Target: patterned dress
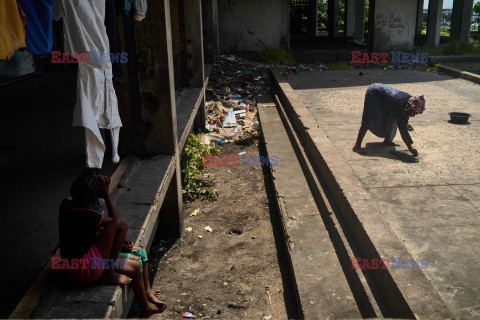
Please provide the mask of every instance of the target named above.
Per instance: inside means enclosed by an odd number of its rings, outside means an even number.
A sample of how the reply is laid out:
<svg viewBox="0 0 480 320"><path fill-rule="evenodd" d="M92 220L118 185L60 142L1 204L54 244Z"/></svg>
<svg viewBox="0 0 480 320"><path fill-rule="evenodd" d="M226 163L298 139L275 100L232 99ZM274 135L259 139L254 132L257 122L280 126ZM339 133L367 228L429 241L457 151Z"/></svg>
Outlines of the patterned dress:
<svg viewBox="0 0 480 320"><path fill-rule="evenodd" d="M409 115L405 108L407 101L412 96L407 93L394 89L386 85L379 83L373 83L367 90L365 97L363 114L362 119L362 126L369 129L372 133L381 138L385 138L389 136L388 125L392 118L395 120L393 131L389 138L393 140L396 135L397 128L399 129L403 139L407 145L413 143L407 129Z"/></svg>

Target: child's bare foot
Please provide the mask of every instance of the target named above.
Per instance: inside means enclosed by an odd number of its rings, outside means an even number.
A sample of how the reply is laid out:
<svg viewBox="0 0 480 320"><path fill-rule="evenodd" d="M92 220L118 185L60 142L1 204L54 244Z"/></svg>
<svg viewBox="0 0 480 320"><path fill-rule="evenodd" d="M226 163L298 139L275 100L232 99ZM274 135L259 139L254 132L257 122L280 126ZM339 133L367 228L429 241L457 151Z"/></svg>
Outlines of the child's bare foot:
<svg viewBox="0 0 480 320"><path fill-rule="evenodd" d="M105 272L105 276L100 279L100 282L104 284L125 285L129 284L132 280L132 279L127 276L113 271L108 271L110 272Z"/></svg>
<svg viewBox="0 0 480 320"><path fill-rule="evenodd" d="M153 294L156 296L154 297L158 297L160 292L160 290L155 291Z"/></svg>
<svg viewBox="0 0 480 320"><path fill-rule="evenodd" d="M158 294L150 291L151 292L146 292L147 300L151 303L155 304L155 305L163 311L160 312L162 312L166 309L167 305L163 302L157 299Z"/></svg>
<svg viewBox="0 0 480 320"><path fill-rule="evenodd" d="M143 310L141 315L143 319L144 318L148 318L153 315L157 313L161 313L165 310L163 309L162 311L162 309L155 306L148 306L147 309Z"/></svg>
<svg viewBox="0 0 480 320"><path fill-rule="evenodd" d="M360 154L366 154L368 153L359 146L355 145L352 150L357 153Z"/></svg>

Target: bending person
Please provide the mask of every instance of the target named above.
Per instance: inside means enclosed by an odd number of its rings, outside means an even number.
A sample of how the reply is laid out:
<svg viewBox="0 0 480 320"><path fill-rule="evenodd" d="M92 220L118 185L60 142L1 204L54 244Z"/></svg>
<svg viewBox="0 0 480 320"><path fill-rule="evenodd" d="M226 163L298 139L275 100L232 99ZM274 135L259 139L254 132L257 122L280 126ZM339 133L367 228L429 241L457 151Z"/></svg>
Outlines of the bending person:
<svg viewBox="0 0 480 320"><path fill-rule="evenodd" d="M386 85L378 83L373 83L367 90L364 103L364 107L361 126L358 135L356 143L353 148L353 151L362 154L366 154L365 150L361 149L361 145L367 131L369 130L377 136L384 139L383 144L389 146L394 146L393 140L398 127L402 138L409 150L414 156L418 156L418 152L415 147L408 131L413 131L413 128L408 124L409 118L423 113L425 109L425 100L423 96L416 97L409 94L392 88Z"/></svg>

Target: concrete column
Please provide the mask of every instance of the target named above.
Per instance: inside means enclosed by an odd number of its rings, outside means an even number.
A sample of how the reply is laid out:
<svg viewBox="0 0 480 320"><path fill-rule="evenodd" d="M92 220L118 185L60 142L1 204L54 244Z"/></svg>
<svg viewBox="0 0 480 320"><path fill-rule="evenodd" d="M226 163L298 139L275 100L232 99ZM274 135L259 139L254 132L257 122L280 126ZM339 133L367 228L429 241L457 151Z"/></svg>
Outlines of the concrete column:
<svg viewBox="0 0 480 320"><path fill-rule="evenodd" d="M220 55L220 51L219 32L219 25L218 0L212 0L212 8L211 6L212 12L212 25L213 51L215 55Z"/></svg>
<svg viewBox="0 0 480 320"><path fill-rule="evenodd" d="M473 0L454 0L453 5L452 17L451 34L452 39L462 40L466 40L469 38L471 25L471 19L473 12Z"/></svg>
<svg viewBox="0 0 480 320"><path fill-rule="evenodd" d="M417 13L416 26L416 30L415 34L418 35L420 35L422 30L423 16L423 12L424 0L418 0L417 5Z"/></svg>
<svg viewBox="0 0 480 320"><path fill-rule="evenodd" d="M354 35L354 39L360 41L364 41L364 32L365 10L365 0L355 0L355 17L354 21L355 21Z"/></svg>
<svg viewBox="0 0 480 320"><path fill-rule="evenodd" d="M173 233L180 234L182 229L181 224L182 197L181 190L180 155L178 148L176 108L175 99L174 66L173 57L170 1L177 3L175 0L150 1L148 14L142 22L137 22L133 20L132 16L128 17L129 22L125 24L126 28L127 47L129 55L128 70L130 89L130 96L132 100L132 115L135 131L135 149L137 154L141 156L160 154L173 155L175 159L176 169L175 175L172 179L171 189L175 191L176 195L170 197L169 201L174 204L169 211L169 216L164 218L168 221L175 221Z"/></svg>
<svg viewBox="0 0 480 320"><path fill-rule="evenodd" d="M339 0L328 0L328 6L327 27L329 39L334 37L337 36L338 32L338 10Z"/></svg>
<svg viewBox="0 0 480 320"><path fill-rule="evenodd" d="M171 24L172 43L174 70L175 88L182 88L188 85L187 78L186 80L187 75L185 46L184 23L183 4L182 0L177 2L171 2L170 10Z"/></svg>
<svg viewBox="0 0 480 320"><path fill-rule="evenodd" d="M202 14L203 36L204 58L206 64L213 63L213 59L214 53L213 54L212 20L212 9L211 11L212 4L212 0L203 0L202 7Z"/></svg>
<svg viewBox="0 0 480 320"><path fill-rule="evenodd" d="M201 0L184 0L185 31L185 47L187 55L188 83L188 87L202 87L204 82L204 61L203 38L202 13L202 5Z"/></svg>
<svg viewBox="0 0 480 320"><path fill-rule="evenodd" d="M176 113L174 97L174 73L172 47L172 33L171 24L170 1L151 1L147 17L141 22L134 22L133 38L136 46L136 66L132 66L133 70L128 74L135 79L138 85L137 89L140 95L139 100L141 117L145 133L145 138L136 142L144 145L145 154L175 154L176 141L177 137L176 126L171 126L176 120Z"/></svg>
<svg viewBox="0 0 480 320"><path fill-rule="evenodd" d="M441 24L442 12L443 0L429 0L428 16L427 33L427 42L429 46L434 47L439 45L440 38Z"/></svg>
<svg viewBox="0 0 480 320"><path fill-rule="evenodd" d="M213 63L214 56L219 55L219 51L218 24L218 7L217 0L204 0L202 5L203 11L203 22L202 20L204 31L204 45L205 63Z"/></svg>
<svg viewBox="0 0 480 320"><path fill-rule="evenodd" d="M202 6L202 0L184 0L185 30L185 44L187 56L188 84L189 87L203 88L205 80L204 59L203 35ZM203 129L205 122L206 114L205 105L205 95L203 95L203 100L199 109L195 129ZM199 124L203 122L200 126Z"/></svg>
<svg viewBox="0 0 480 320"><path fill-rule="evenodd" d="M287 50L288 52L290 49L290 5L289 0L281 0L280 3L280 39L280 46ZM318 9L318 4L317 6L317 11ZM318 17L317 15L317 19L318 21Z"/></svg>
<svg viewBox="0 0 480 320"><path fill-rule="evenodd" d="M353 38L355 27L355 0L346 0L346 7L345 28L345 33L346 37L351 38Z"/></svg>

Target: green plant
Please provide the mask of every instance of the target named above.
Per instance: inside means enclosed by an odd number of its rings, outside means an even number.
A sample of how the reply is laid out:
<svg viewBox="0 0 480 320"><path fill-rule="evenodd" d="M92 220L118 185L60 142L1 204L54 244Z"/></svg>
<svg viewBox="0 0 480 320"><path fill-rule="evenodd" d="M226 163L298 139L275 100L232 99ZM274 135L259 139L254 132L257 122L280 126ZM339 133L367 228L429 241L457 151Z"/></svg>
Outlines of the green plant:
<svg viewBox="0 0 480 320"><path fill-rule="evenodd" d="M428 71L431 71L438 72L438 68L440 64L437 64L433 66L427 68Z"/></svg>
<svg viewBox="0 0 480 320"><path fill-rule="evenodd" d="M432 48L427 45L420 46L415 49L416 52L427 52L429 56L446 55L480 55L480 44L476 41L472 40L462 41L451 41L446 44L436 48Z"/></svg>
<svg viewBox="0 0 480 320"><path fill-rule="evenodd" d="M367 0L365 2L364 20L364 29L367 33L369 29L369 18L370 6L370 2L371 1Z"/></svg>
<svg viewBox="0 0 480 320"><path fill-rule="evenodd" d="M200 138L192 134L188 138L182 151L181 156L182 193L185 201L192 200L200 197L215 198L218 196L218 190L208 188L208 183L203 178L203 174L206 170L204 163L204 156L211 156L219 153L219 150L212 146L206 145L202 143Z"/></svg>
<svg viewBox="0 0 480 320"><path fill-rule="evenodd" d="M269 46L271 47L266 47L256 55L255 59L265 63L271 64L284 65L292 65L295 63L295 59L292 54L288 52L280 47L276 46Z"/></svg>
<svg viewBox="0 0 480 320"><path fill-rule="evenodd" d="M444 37L449 37L450 35L450 27L446 26L443 26L442 24L441 29L440 35Z"/></svg>

